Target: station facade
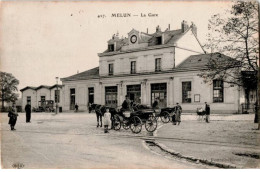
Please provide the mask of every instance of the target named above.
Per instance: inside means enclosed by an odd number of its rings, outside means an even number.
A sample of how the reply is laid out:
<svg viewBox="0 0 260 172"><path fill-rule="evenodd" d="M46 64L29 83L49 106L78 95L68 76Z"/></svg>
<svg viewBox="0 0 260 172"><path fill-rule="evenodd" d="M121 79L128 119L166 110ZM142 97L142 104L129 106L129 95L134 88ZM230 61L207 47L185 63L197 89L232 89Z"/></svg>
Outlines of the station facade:
<svg viewBox="0 0 260 172"><path fill-rule="evenodd" d="M209 54L205 53L197 37L197 28L194 24L188 25L187 22L183 21L179 30L170 30L170 26L163 32L159 26L156 27L155 32L151 34L142 32L132 29L125 38L121 38L117 35L113 35L111 39L107 42L107 50L98 54L99 58L99 67L94 68L78 74L61 79L63 84L63 103L62 105L64 110L73 110L76 103L78 104L80 110L87 110L88 103L93 103L105 105L113 107L120 107L125 98L127 94L132 101L144 104L151 105L156 97L159 97L159 107L171 107L180 102L184 112L195 112L198 107L204 107L204 103L208 102L211 106L212 113L239 113L241 92L239 87L227 84L220 80L215 80L210 83L205 83L198 75L205 66L210 58L219 58L219 53ZM230 58L223 55L222 58Z"/></svg>

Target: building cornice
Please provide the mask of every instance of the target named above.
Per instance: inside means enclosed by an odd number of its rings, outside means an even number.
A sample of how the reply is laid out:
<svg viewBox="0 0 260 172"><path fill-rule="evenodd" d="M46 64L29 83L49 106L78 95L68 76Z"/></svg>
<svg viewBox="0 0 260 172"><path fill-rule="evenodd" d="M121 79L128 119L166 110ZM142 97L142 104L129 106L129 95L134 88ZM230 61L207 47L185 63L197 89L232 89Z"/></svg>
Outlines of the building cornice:
<svg viewBox="0 0 260 172"><path fill-rule="evenodd" d="M162 44L162 45L151 46L143 48L139 48L133 49L122 51L113 52L99 53L98 54L99 57L110 56L121 54L123 54L135 52L146 51L160 49L174 47L177 45L175 44L169 44L171 45L167 44L169 45Z"/></svg>

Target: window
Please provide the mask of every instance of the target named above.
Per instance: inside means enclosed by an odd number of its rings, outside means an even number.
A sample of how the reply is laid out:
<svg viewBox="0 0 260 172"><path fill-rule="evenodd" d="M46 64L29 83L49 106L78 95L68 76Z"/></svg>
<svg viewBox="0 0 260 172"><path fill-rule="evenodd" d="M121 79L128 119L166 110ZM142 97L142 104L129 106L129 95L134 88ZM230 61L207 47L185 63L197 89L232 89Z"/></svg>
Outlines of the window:
<svg viewBox="0 0 260 172"><path fill-rule="evenodd" d="M27 104L31 104L31 96L27 96Z"/></svg>
<svg viewBox="0 0 260 172"><path fill-rule="evenodd" d="M191 82L182 82L182 102L185 103L191 103Z"/></svg>
<svg viewBox="0 0 260 172"><path fill-rule="evenodd" d="M113 68L113 64L109 64L109 75L113 75L114 71Z"/></svg>
<svg viewBox="0 0 260 172"><path fill-rule="evenodd" d="M45 100L45 96L41 96L41 102L44 102Z"/></svg>
<svg viewBox="0 0 260 172"><path fill-rule="evenodd" d="M162 37L160 36L161 37L156 37L156 43L157 45L161 45L162 43Z"/></svg>
<svg viewBox="0 0 260 172"><path fill-rule="evenodd" d="M40 106L43 107L45 106L45 96L41 96L40 99L41 97Z"/></svg>
<svg viewBox="0 0 260 172"><path fill-rule="evenodd" d="M224 102L223 87L224 89L223 85L223 81L221 80L213 80L213 102Z"/></svg>
<svg viewBox="0 0 260 172"><path fill-rule="evenodd" d="M155 71L161 71L161 58L156 58L155 61Z"/></svg>
<svg viewBox="0 0 260 172"><path fill-rule="evenodd" d="M167 105L167 83L158 83L154 84L151 84L151 106L155 100L155 98L159 98L159 107L166 107Z"/></svg>
<svg viewBox="0 0 260 172"><path fill-rule="evenodd" d="M55 90L55 103L59 103L60 101L60 90Z"/></svg>
<svg viewBox="0 0 260 172"><path fill-rule="evenodd" d="M113 44L109 44L108 47L108 51L110 52L114 51L114 45Z"/></svg>
<svg viewBox="0 0 260 172"><path fill-rule="evenodd" d="M117 107L117 86L108 86L110 87L105 87L105 105L111 107Z"/></svg>
<svg viewBox="0 0 260 172"><path fill-rule="evenodd" d="M137 73L136 72L136 61L131 61L131 74Z"/></svg>

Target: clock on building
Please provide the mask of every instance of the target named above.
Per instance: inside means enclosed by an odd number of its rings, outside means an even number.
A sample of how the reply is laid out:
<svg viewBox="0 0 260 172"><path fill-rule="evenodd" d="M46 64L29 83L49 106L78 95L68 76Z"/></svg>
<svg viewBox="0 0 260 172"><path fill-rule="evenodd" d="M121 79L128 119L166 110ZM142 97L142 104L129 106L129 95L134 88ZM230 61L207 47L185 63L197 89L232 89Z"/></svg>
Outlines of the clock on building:
<svg viewBox="0 0 260 172"><path fill-rule="evenodd" d="M134 35L133 36L132 35L130 39L131 43L135 43L137 41L137 37L138 36Z"/></svg>

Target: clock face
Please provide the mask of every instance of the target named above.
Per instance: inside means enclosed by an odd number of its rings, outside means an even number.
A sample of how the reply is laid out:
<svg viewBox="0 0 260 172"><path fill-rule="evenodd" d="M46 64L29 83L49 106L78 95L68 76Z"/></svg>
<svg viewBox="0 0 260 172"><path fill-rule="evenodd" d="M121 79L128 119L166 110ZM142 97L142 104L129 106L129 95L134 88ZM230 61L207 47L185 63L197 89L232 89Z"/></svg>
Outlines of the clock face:
<svg viewBox="0 0 260 172"><path fill-rule="evenodd" d="M135 35L131 36L131 40L130 38L131 43L135 43L137 41L137 37L138 36Z"/></svg>

